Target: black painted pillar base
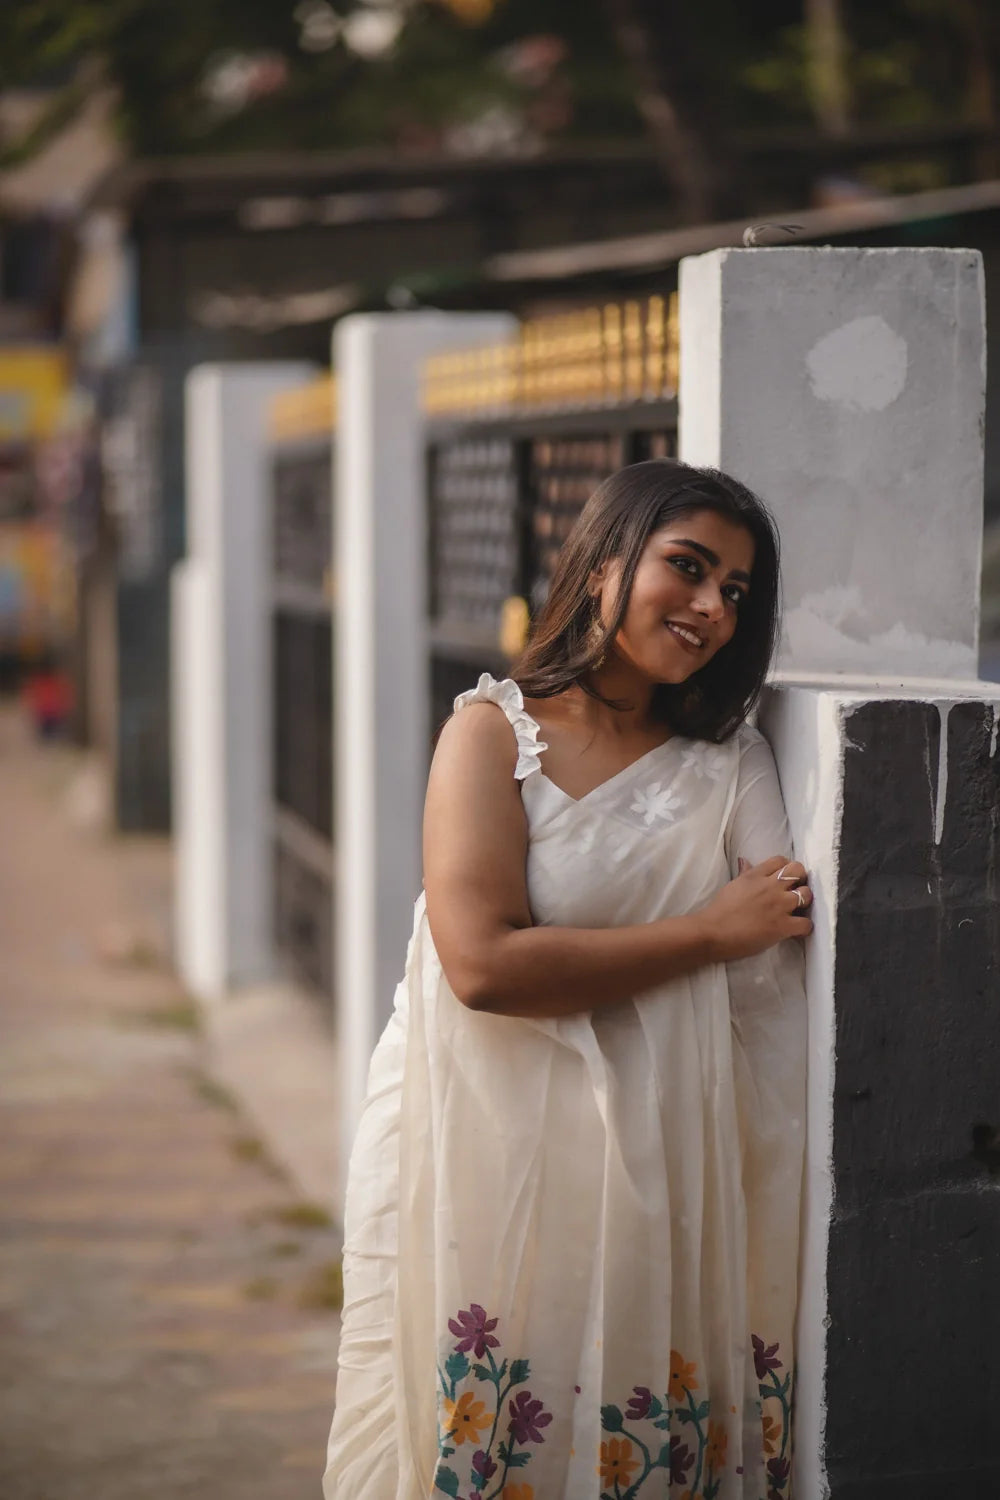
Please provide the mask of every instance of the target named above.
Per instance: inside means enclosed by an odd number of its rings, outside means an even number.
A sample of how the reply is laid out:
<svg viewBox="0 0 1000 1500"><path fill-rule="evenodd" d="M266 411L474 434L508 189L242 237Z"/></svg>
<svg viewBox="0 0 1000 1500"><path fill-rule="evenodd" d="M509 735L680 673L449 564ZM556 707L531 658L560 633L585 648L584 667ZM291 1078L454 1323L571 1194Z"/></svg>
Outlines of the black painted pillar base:
<svg viewBox="0 0 1000 1500"><path fill-rule="evenodd" d="M832 1500L998 1500L1000 1489L1000 765L993 703L881 701L845 709L843 800L840 837L835 972L836 1060L833 1100L833 1199L827 1258L826 1466Z"/></svg>

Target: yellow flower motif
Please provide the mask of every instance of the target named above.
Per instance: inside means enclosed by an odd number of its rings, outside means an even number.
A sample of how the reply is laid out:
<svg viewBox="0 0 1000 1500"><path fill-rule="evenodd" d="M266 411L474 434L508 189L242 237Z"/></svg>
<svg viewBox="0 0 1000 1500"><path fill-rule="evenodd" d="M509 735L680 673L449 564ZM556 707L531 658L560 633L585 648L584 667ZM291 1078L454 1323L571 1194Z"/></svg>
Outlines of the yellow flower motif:
<svg viewBox="0 0 1000 1500"><path fill-rule="evenodd" d="M698 1389L698 1382L695 1377L697 1367L695 1363L686 1363L680 1353L671 1349L670 1357L669 1395L674 1400L682 1403L686 1398L687 1392Z"/></svg>
<svg viewBox="0 0 1000 1500"><path fill-rule="evenodd" d="M728 1437L725 1429L721 1423L709 1419L706 1449L706 1467L713 1471L725 1466Z"/></svg>
<svg viewBox="0 0 1000 1500"><path fill-rule="evenodd" d="M608 1486L617 1484L624 1488L630 1484L633 1471L639 1467L639 1460L632 1457L632 1444L628 1441L613 1438L601 1443L599 1472L602 1482Z"/></svg>
<svg viewBox="0 0 1000 1500"><path fill-rule="evenodd" d="M515 1483L505 1485L500 1500L534 1500L534 1490L530 1484Z"/></svg>
<svg viewBox="0 0 1000 1500"><path fill-rule="evenodd" d="M781 1428L778 1422L770 1416L765 1414L762 1419L762 1430L764 1451L767 1456L773 1455L776 1450L776 1446L780 1436Z"/></svg>
<svg viewBox="0 0 1000 1500"><path fill-rule="evenodd" d="M493 1421L493 1414L486 1411L484 1402L476 1400L472 1392L466 1392L455 1402L445 1399L444 1404L446 1415L446 1434L458 1447L469 1440L477 1444L481 1441L480 1430L489 1428Z"/></svg>

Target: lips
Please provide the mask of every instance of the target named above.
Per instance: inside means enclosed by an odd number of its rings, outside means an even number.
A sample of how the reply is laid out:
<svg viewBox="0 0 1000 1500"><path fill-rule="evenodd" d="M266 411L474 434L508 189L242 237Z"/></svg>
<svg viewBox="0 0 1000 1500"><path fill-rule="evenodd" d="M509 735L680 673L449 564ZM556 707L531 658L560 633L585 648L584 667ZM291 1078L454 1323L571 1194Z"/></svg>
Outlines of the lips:
<svg viewBox="0 0 1000 1500"><path fill-rule="evenodd" d="M704 647L705 641L704 637L692 627L668 620L664 622L665 626L680 644L693 653L698 653Z"/></svg>

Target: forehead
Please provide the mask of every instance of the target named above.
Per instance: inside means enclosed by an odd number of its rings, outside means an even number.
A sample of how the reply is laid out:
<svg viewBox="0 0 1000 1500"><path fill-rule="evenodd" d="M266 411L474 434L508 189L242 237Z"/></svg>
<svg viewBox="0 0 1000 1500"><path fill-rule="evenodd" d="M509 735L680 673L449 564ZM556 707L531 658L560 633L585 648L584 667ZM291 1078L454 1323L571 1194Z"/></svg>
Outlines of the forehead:
<svg viewBox="0 0 1000 1500"><path fill-rule="evenodd" d="M745 526L713 510L699 510L676 517L652 533L646 547L659 549L668 544L688 540L697 542L719 556L722 570L739 569L749 572L752 567L755 549L753 538Z"/></svg>

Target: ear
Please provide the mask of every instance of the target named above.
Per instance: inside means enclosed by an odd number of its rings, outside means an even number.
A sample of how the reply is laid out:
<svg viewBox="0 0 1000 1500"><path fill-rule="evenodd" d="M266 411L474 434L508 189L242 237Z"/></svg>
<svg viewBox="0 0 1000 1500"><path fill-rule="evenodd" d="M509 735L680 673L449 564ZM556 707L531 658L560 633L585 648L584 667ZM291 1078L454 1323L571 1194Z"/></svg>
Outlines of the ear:
<svg viewBox="0 0 1000 1500"><path fill-rule="evenodd" d="M603 588L607 581L608 566L606 562L602 562L598 567L591 572L588 579L588 592L593 599L599 599Z"/></svg>

